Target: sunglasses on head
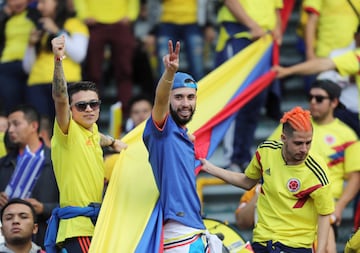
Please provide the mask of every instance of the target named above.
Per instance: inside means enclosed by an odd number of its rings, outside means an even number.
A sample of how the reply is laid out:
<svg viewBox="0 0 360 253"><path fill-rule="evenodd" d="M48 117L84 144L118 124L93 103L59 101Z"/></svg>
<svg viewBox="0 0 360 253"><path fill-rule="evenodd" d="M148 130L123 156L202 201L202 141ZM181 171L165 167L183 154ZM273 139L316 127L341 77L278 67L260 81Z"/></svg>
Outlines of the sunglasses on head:
<svg viewBox="0 0 360 253"><path fill-rule="evenodd" d="M88 102L82 101L80 101L74 104L75 108L80 112L82 112L86 110L87 106L90 106L91 109L94 110L98 109L101 103L101 100L93 100Z"/></svg>
<svg viewBox="0 0 360 253"><path fill-rule="evenodd" d="M309 94L308 96L308 100L310 103L313 99L314 97L316 102L317 103L322 103L324 99L331 99L327 96L317 95L313 95Z"/></svg>

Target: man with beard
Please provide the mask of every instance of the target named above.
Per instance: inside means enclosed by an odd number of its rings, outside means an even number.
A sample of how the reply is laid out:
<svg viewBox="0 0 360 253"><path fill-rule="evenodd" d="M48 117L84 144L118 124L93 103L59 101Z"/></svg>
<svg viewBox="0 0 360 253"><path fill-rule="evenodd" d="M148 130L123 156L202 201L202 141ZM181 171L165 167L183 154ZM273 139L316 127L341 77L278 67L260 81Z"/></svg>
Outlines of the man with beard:
<svg viewBox="0 0 360 253"><path fill-rule="evenodd" d="M331 196L330 182L327 175L327 166L323 159L310 150L313 137L313 129L310 112L300 107L296 107L290 111L285 113L281 120L282 126L281 141L266 141L259 145L254 156L244 173L235 172L217 167L204 159L200 159L203 164L203 170L231 184L246 189L251 189L256 183L261 182L261 187L257 203L258 220L253 232L253 240L252 247L255 253L284 252L311 253L315 235L318 239L317 252L325 252L330 225L329 221L330 215L334 210L333 200Z"/></svg>
<svg viewBox="0 0 360 253"><path fill-rule="evenodd" d="M344 106L339 101L341 89L337 84L329 80L323 80L316 80L312 85L308 95L309 107L312 117L312 122L314 130L314 134L312 146L312 151L317 153L324 159L328 166L329 170L329 177L332 184L332 196L336 204L334 213L331 222L332 226L329 232L327 251L332 252L336 247L336 242L337 228L341 223L342 213L345 208L357 194L360 181L360 158L358 154L360 146L356 133L350 127L334 116L334 109ZM281 133L281 127L278 127L268 139L273 140L279 140Z"/></svg>
<svg viewBox="0 0 360 253"><path fill-rule="evenodd" d="M176 72L179 66L180 43L178 41L174 51L172 41L168 42L169 53L163 59L165 70L157 85L151 117L147 120L143 135L143 140L149 153L149 159L160 195L160 202L164 228L164 252L206 252L208 245L205 234L206 230L201 215L201 205L196 191L195 156L193 138L188 132L186 125L192 118L196 107L197 85L193 78L188 73Z"/></svg>
<svg viewBox="0 0 360 253"><path fill-rule="evenodd" d="M36 217L35 210L32 205L28 202L22 199L14 198L9 201L2 209L0 215L2 224L1 231L5 239L4 243L0 244L0 253L39 253L43 252L39 246L32 242L32 236L38 232L38 226L36 222Z"/></svg>

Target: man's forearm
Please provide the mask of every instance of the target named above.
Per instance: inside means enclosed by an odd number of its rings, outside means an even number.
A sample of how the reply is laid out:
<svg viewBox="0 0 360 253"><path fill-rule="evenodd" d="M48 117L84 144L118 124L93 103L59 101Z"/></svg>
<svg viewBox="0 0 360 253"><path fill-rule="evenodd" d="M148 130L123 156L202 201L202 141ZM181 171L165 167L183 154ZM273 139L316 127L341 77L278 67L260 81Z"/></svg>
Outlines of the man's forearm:
<svg viewBox="0 0 360 253"><path fill-rule="evenodd" d="M319 215L318 218L318 222L317 241L317 253L325 253L326 251L326 247L328 239L330 226L330 215Z"/></svg>
<svg viewBox="0 0 360 253"><path fill-rule="evenodd" d="M54 100L63 98L67 99L68 95L67 90L67 86L63 69L62 65L62 61L58 59L55 59L54 65L55 64L54 72L52 89L52 93Z"/></svg>

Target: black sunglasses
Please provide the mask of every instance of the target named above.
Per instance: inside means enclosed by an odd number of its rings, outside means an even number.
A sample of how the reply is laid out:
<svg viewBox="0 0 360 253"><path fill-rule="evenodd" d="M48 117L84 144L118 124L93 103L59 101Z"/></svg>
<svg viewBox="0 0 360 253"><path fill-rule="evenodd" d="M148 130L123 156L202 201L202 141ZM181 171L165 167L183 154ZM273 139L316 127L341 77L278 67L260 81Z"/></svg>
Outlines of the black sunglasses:
<svg viewBox="0 0 360 253"><path fill-rule="evenodd" d="M331 99L327 96L317 95L313 95L309 94L308 97L308 101L311 102L314 97L316 102L317 103L322 103L324 99Z"/></svg>
<svg viewBox="0 0 360 253"><path fill-rule="evenodd" d="M80 112L84 112L86 110L87 106L90 106L91 109L94 110L98 109L101 103L101 100L93 100L88 102L82 101L80 101L74 104L75 108Z"/></svg>

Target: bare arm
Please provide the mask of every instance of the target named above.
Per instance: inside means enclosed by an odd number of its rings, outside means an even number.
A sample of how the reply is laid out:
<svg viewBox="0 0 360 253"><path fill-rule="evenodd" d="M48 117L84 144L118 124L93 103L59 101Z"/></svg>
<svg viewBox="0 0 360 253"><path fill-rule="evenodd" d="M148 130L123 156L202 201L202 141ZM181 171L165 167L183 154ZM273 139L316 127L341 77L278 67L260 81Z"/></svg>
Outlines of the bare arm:
<svg viewBox="0 0 360 253"><path fill-rule="evenodd" d="M349 202L355 197L359 190L360 177L360 173L359 171L355 171L348 174L348 178L346 186L339 200L337 201L335 209L336 223L339 226L341 222L342 212Z"/></svg>
<svg viewBox="0 0 360 253"><path fill-rule="evenodd" d="M175 51L174 52L172 42L171 39L168 43L169 50L169 54L165 55L163 59L163 62L165 66L165 70L157 85L154 103L154 106L152 112L152 116L154 121L161 127L164 120L169 111L170 97L171 90L173 84L174 76L179 66L179 62L180 42L176 43Z"/></svg>
<svg viewBox="0 0 360 253"><path fill-rule="evenodd" d="M319 253L325 253L326 251L326 249L328 238L330 226L330 215L319 215L318 218L317 240L317 247L316 252Z"/></svg>
<svg viewBox="0 0 360 253"><path fill-rule="evenodd" d="M308 19L306 23L305 30L305 35L304 33L305 38L306 56L307 61L316 57L315 50L316 33L318 20L318 15L314 13L308 13Z"/></svg>
<svg viewBox="0 0 360 253"><path fill-rule="evenodd" d="M256 39L266 34L266 31L258 25L258 23L253 20L246 12L238 0L225 0L224 3L225 5L229 10L238 22L244 25L249 28L252 38Z"/></svg>
<svg viewBox="0 0 360 253"><path fill-rule="evenodd" d="M277 20L275 28L273 32L272 32L274 40L275 40L278 45L281 45L282 43L282 37L283 33L282 30L282 26L280 10L276 10L276 18Z"/></svg>
<svg viewBox="0 0 360 253"><path fill-rule="evenodd" d="M238 208L235 213L236 223L240 229L248 229L253 227L255 222L255 214L256 206L258 198L258 194L257 191L248 203L244 202L240 204Z"/></svg>
<svg viewBox="0 0 360 253"><path fill-rule="evenodd" d="M213 164L205 159L200 159L200 160L202 164L202 170L210 174L223 180L228 183L238 187L240 187L247 190L251 189L258 181L258 180L251 179L247 177L244 173L241 173L235 172L218 167Z"/></svg>
<svg viewBox="0 0 360 253"><path fill-rule="evenodd" d="M127 148L127 144L126 144L123 142L110 136L100 133L100 146L103 147L108 147L110 146L114 151L119 152L122 150Z"/></svg>
<svg viewBox="0 0 360 253"><path fill-rule="evenodd" d="M277 77L279 78L283 78L290 75L305 75L316 74L324 71L331 70L335 70L336 66L334 62L333 62L331 58L316 58L288 67L286 67L276 66L272 69L277 72Z"/></svg>
<svg viewBox="0 0 360 253"><path fill-rule="evenodd" d="M66 134L68 130L70 119L70 108L68 95L67 90L67 83L64 74L62 64L62 60L65 56L65 36L60 36L52 39L52 45L54 56L54 72L52 88L52 96L54 100L55 105L56 117L57 122L62 132Z"/></svg>

